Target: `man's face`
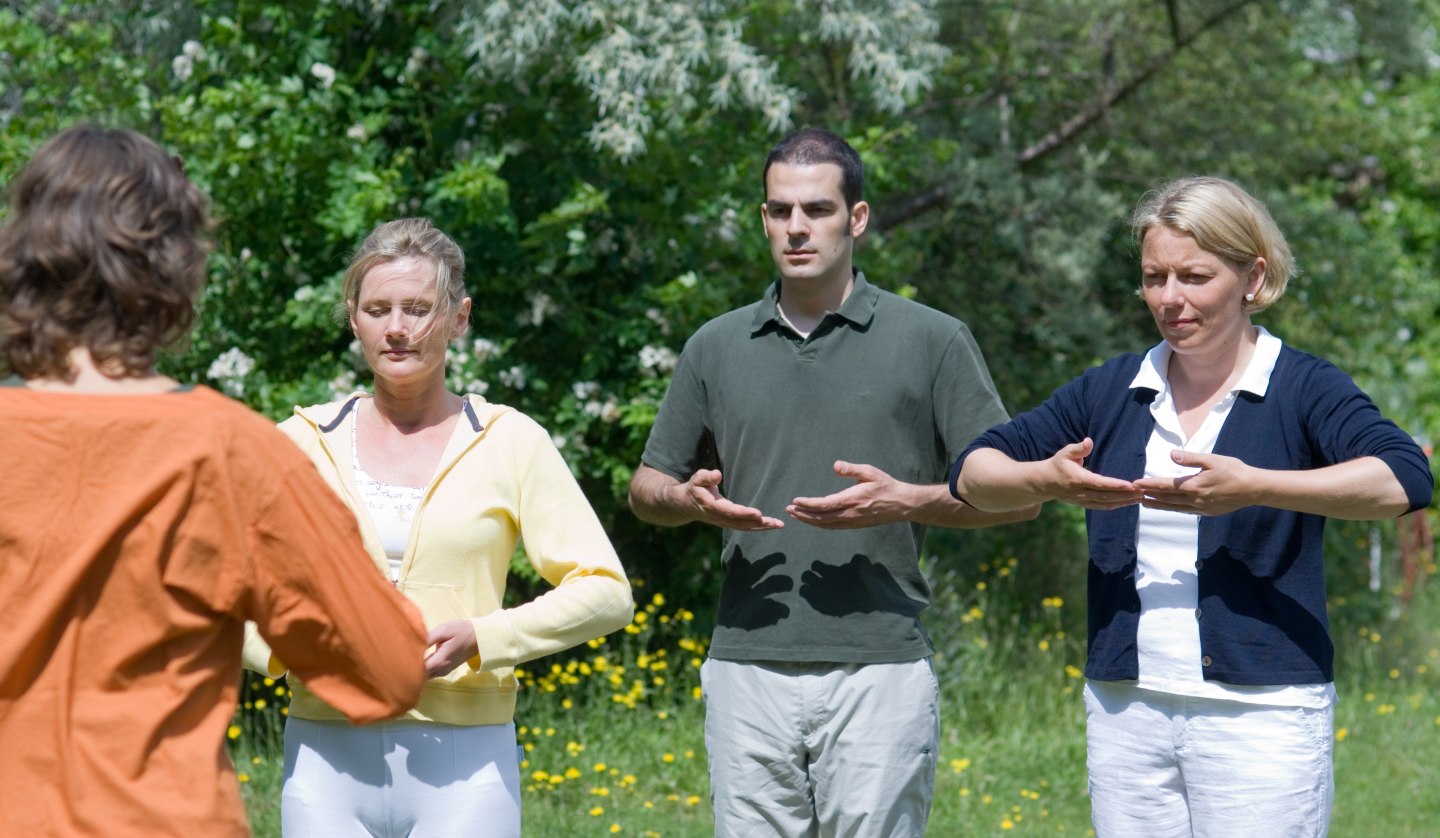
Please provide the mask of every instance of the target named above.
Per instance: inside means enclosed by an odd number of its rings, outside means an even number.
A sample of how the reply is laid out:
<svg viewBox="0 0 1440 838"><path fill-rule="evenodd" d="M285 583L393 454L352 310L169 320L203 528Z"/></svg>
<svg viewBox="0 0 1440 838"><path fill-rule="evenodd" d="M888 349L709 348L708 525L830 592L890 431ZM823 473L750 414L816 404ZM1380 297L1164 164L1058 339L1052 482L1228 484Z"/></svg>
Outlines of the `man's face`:
<svg viewBox="0 0 1440 838"><path fill-rule="evenodd" d="M868 205L861 200L847 211L841 188L842 172L837 164L796 165L775 162L766 175L766 200L761 209L774 261L783 279L794 282L848 281L851 274L851 260L854 239L864 231L868 218Z"/></svg>

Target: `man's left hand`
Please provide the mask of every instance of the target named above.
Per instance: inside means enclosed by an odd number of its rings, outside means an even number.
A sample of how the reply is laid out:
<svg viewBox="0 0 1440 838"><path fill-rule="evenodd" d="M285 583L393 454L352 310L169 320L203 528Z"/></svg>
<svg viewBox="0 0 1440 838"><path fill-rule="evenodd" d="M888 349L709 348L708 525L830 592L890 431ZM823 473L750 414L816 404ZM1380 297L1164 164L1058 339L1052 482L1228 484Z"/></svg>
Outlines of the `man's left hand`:
<svg viewBox="0 0 1440 838"><path fill-rule="evenodd" d="M855 485L833 494L817 498L796 498L786 508L787 513L800 522L826 529L854 529L905 521L911 506L907 493L911 485L900 482L875 466L837 461L834 466L836 474L856 481Z"/></svg>

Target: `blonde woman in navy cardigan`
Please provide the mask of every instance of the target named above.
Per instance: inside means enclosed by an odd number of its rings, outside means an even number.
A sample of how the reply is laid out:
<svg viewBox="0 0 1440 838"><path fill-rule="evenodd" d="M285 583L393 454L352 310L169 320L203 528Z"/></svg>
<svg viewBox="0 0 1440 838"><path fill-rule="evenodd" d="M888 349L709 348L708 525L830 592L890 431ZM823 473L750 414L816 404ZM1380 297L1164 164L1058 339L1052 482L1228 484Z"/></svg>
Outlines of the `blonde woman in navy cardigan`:
<svg viewBox="0 0 1440 838"><path fill-rule="evenodd" d="M975 440L951 469L951 492L979 509L996 512L1054 499L1086 507L1089 545L1087 711L1089 785L1098 836L1325 836L1333 799L1333 648L1326 619L1322 535L1325 518L1367 520L1391 517L1429 505L1434 484L1425 455L1343 372L1327 362L1289 347L1250 320L1282 296L1292 267L1291 252L1264 206L1231 181L1188 177L1145 196L1132 221L1142 252L1140 292L1163 340L1145 354L1116 357L1058 389L1044 404Z"/></svg>

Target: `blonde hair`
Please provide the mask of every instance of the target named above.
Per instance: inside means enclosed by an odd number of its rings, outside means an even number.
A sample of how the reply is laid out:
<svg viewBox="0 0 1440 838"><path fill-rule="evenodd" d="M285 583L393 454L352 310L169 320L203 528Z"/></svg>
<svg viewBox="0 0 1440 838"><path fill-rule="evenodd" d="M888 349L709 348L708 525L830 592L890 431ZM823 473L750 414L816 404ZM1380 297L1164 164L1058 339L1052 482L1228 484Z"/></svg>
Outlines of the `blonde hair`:
<svg viewBox="0 0 1440 838"><path fill-rule="evenodd" d="M1169 182L1145 195L1133 214L1131 224L1138 244L1143 247L1146 236L1153 227L1162 226L1175 232L1191 236L1202 249L1248 269L1259 258L1264 258L1266 265L1264 280L1253 301L1242 302L1243 309L1251 313L1264 310L1281 298L1294 271L1294 260L1289 246L1265 206L1233 181L1217 177L1188 177Z"/></svg>
<svg viewBox="0 0 1440 838"><path fill-rule="evenodd" d="M465 297L464 279L465 261L463 252L455 242L425 218L403 218L381 224L369 233L348 263L342 282L342 303L335 314L347 320L357 305L363 280L367 272L379 265L406 258L424 259L435 267L436 306L426 317L421 330L426 331L437 323L448 323L453 320Z"/></svg>

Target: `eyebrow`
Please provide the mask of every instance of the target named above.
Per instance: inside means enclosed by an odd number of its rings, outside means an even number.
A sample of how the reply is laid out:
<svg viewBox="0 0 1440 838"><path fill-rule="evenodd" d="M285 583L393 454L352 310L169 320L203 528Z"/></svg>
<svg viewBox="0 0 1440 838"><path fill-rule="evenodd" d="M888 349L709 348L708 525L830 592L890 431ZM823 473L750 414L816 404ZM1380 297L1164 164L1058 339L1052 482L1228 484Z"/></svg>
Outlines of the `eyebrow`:
<svg viewBox="0 0 1440 838"><path fill-rule="evenodd" d="M839 202L824 198L805 201L784 201L777 199L767 199L766 206L771 209L787 209L798 204L804 208L823 209L832 209L839 206Z"/></svg>

